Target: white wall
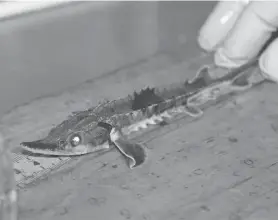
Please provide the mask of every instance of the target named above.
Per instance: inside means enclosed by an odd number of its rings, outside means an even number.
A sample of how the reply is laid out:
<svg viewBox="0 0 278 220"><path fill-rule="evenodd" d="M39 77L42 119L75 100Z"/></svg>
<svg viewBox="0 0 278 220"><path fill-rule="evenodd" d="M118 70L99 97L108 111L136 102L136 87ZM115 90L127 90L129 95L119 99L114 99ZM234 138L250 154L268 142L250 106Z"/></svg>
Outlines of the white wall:
<svg viewBox="0 0 278 220"><path fill-rule="evenodd" d="M0 22L0 66L1 70L0 91L0 116L15 106L28 102L38 97L49 95L90 79L107 74L116 69L148 57L159 51L165 50L185 54L186 58L191 55L182 50L182 45L194 40L197 30L215 3L206 2L81 2L68 6L8 19Z"/></svg>

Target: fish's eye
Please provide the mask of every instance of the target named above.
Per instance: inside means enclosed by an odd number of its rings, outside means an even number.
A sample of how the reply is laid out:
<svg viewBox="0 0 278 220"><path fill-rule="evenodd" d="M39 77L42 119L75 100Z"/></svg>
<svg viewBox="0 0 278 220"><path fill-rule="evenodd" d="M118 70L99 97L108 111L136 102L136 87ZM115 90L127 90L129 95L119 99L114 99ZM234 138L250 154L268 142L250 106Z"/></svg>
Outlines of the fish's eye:
<svg viewBox="0 0 278 220"><path fill-rule="evenodd" d="M70 142L71 146L75 147L79 145L81 142L81 137L78 135L73 135L70 140Z"/></svg>

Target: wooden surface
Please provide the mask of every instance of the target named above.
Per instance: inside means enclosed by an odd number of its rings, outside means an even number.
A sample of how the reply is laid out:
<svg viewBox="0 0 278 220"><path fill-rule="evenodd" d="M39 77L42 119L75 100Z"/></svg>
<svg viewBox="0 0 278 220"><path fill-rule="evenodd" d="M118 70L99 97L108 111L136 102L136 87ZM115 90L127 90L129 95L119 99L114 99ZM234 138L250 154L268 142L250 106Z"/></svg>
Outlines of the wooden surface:
<svg viewBox="0 0 278 220"><path fill-rule="evenodd" d="M265 84L234 99L207 110L202 118L191 123L180 120L138 139L146 144L148 155L146 163L137 169L130 170L116 150L97 157L88 155L68 165L32 186L20 191L20 220L45 220L104 219L119 220L123 219L150 220L163 220L202 219L206 220L277 219L278 183L278 142L277 138L278 126L278 104L276 96L278 89L277 85ZM2 123L6 129L6 135L19 133L17 137L12 138L10 144L14 145L23 138L31 139L43 135L52 124L63 119L70 111L83 108L105 97L121 96L144 85L154 85L173 80L182 79L182 73L189 71L191 75L207 59L197 59L193 62L177 63L172 59L162 56L158 58L152 58L150 62L120 71L96 82L91 82L75 88L59 96L38 100L30 105L24 106L14 111L4 118ZM91 93L91 101L85 102ZM64 102L68 99L76 102Z"/></svg>
<svg viewBox="0 0 278 220"><path fill-rule="evenodd" d="M6 138L9 138L9 145L17 151L19 144L23 141L30 141L44 137L48 133L50 128L56 125L68 117L74 111L80 111L98 104L98 102L107 99L111 100L131 94L135 90L139 90L146 86L152 86L170 83L185 79L194 75L198 68L207 58L200 57L192 48L188 47L192 53L193 57L191 61L187 60L183 62L175 61L172 56L164 54L156 56L132 66L128 67L112 72L105 77L83 83L69 89L60 94L53 95L52 97L45 97L20 107L14 109L2 119L1 124ZM17 183L21 186L31 182L41 176L47 174L52 170L57 168L69 161L68 157L52 158L25 156L19 153L14 153L13 156L16 171L15 173ZM171 78L168 77L171 73Z"/></svg>

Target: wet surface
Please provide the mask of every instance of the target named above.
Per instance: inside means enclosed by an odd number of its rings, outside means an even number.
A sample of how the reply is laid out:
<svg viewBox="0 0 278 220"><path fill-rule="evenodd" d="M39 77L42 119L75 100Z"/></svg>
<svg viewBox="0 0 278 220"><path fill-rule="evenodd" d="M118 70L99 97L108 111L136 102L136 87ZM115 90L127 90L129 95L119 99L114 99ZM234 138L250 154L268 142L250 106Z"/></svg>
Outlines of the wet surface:
<svg viewBox="0 0 278 220"><path fill-rule="evenodd" d="M85 157L73 167L69 167L51 176L37 185L21 191L21 219L72 219L76 218L87 219L95 218L100 219L217 219L251 219L261 216L265 219L274 219L277 213L276 204L278 197L277 181L278 159L277 137L270 124L278 118L278 104L270 94L276 94L278 87L272 85L268 87L255 89L235 99L241 104L241 108L229 102L223 104L220 109L210 108L201 119L191 123L186 123L184 119L166 126L141 138L148 147L149 156L145 164L138 168L130 170L116 151L107 153L96 160L89 157Z"/></svg>
<svg viewBox="0 0 278 220"><path fill-rule="evenodd" d="M146 162L140 167L130 170L121 155L115 150L98 156L94 155L86 155L67 164L63 168L28 187L20 190L19 215L21 220L55 219L59 220L84 219L137 219L149 220L156 219L202 219L206 220L241 219L276 219L278 192L277 186L278 180L277 172L278 164L277 132L275 128L278 123L278 103L275 97L278 91L277 85L266 84L228 101L207 110L202 118L191 122L181 119L173 123L166 124L153 132L149 132L136 140L145 145L148 156ZM70 111L80 110L90 103L96 102L103 97L113 97L114 93L103 93L102 87L107 83L114 86L118 96L124 96L135 88L140 89L147 82L152 85L169 81L169 72L178 79L184 78L184 72L192 73L206 59L197 59L191 64L180 63L166 69L165 64L168 59L163 56L143 67L133 69L134 76L128 75L129 70L122 71L109 78L94 84L87 84L77 89L53 98L47 98L16 110L2 121L6 127L6 134L12 132L19 135L10 142L15 144L22 141L22 136L26 139L40 138L55 122L64 119ZM44 158L34 164L34 157L30 157L32 162L29 170L31 175L34 167L49 166L51 161ZM69 100L78 100L75 102L65 102ZM162 81L157 83L157 77ZM39 109L44 108L43 114ZM126 84L127 75L129 80ZM8 124L12 121L17 122Z"/></svg>

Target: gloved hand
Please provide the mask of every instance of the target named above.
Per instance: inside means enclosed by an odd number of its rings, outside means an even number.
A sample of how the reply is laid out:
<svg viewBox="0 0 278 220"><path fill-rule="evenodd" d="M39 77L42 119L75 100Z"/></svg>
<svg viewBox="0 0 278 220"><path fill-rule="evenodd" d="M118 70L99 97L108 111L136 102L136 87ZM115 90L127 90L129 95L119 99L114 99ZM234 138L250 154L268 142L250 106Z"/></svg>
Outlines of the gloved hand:
<svg viewBox="0 0 278 220"><path fill-rule="evenodd" d="M227 68L240 66L257 56L265 44L270 38L273 32L277 30L278 24L278 1L257 1L240 0L236 1L222 1L217 4L213 12L212 12L203 26L200 30L198 41L200 46L205 50L210 52L215 51L214 58L216 65ZM262 73L265 77L278 83L278 37L266 48L259 58L259 63Z"/></svg>

